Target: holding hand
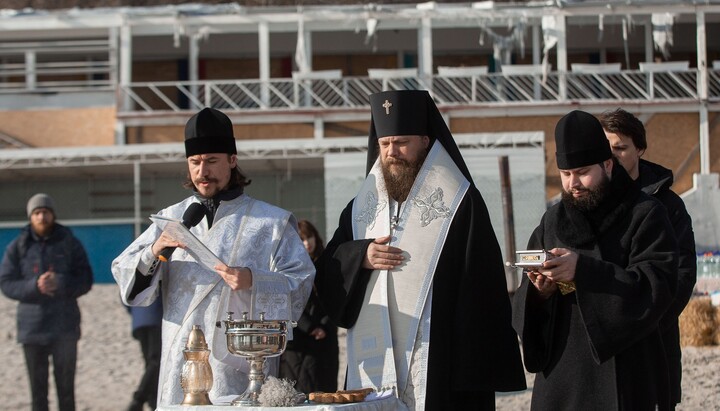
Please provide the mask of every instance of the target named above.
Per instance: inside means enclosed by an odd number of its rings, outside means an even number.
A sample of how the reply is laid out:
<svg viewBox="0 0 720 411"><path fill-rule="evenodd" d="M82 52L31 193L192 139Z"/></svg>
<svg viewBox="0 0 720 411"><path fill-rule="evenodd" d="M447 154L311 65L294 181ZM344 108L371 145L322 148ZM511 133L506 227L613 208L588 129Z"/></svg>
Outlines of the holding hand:
<svg viewBox="0 0 720 411"><path fill-rule="evenodd" d="M542 268L538 271L543 275L556 282L564 282L569 283L574 280L578 258L578 254L566 248L554 248L548 251L555 256L553 258L543 263Z"/></svg>
<svg viewBox="0 0 720 411"><path fill-rule="evenodd" d="M404 257L400 248L386 245L390 240L392 236L386 236L384 237L376 238L368 247L366 256L361 267L376 270L390 270L403 263Z"/></svg>
<svg viewBox="0 0 720 411"><path fill-rule="evenodd" d="M182 248L184 246L173 238L169 235L163 232L159 238L154 242L151 249L154 257L158 258L163 250L168 247L173 247L177 248L178 247Z"/></svg>
<svg viewBox="0 0 720 411"><path fill-rule="evenodd" d="M56 275L54 271L49 270L40 276L37 281L37 286L40 293L46 295L50 296L54 296L57 289L57 280Z"/></svg>
<svg viewBox="0 0 720 411"><path fill-rule="evenodd" d="M252 273L250 269L246 267L229 267L223 264L219 264L214 267L216 271L230 287L233 291L249 289L252 285Z"/></svg>
<svg viewBox="0 0 720 411"><path fill-rule="evenodd" d="M319 327L317 327L310 332L310 335L314 337L316 341L317 340L320 340L325 338L326 337L326 333L323 328Z"/></svg>
<svg viewBox="0 0 720 411"><path fill-rule="evenodd" d="M542 274L537 271L528 271L527 274L529 281L534 285L537 290L539 295L542 299L546 299L550 297L558 288L557 284L551 279Z"/></svg>

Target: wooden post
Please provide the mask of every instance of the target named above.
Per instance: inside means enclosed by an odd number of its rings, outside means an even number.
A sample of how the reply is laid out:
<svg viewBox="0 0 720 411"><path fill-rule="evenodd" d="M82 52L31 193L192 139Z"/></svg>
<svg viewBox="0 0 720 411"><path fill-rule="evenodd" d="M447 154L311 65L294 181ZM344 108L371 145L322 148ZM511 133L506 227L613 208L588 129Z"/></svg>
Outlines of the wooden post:
<svg viewBox="0 0 720 411"><path fill-rule="evenodd" d="M514 218L509 163L507 155L498 157L501 186L501 194L504 219L505 256L508 262L513 262L516 250L515 245ZM509 293L514 293L518 286L518 280L516 268L509 266L506 262L505 267L507 285Z"/></svg>

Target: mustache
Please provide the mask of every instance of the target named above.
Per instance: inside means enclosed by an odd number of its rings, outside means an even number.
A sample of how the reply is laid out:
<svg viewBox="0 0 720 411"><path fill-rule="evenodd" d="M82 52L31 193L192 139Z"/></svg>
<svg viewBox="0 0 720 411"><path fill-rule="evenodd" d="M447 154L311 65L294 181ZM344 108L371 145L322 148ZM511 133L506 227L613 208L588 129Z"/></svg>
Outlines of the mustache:
<svg viewBox="0 0 720 411"><path fill-rule="evenodd" d="M410 164L411 163L406 160L394 158L391 158L387 160L387 164L390 165L396 165L409 166Z"/></svg>

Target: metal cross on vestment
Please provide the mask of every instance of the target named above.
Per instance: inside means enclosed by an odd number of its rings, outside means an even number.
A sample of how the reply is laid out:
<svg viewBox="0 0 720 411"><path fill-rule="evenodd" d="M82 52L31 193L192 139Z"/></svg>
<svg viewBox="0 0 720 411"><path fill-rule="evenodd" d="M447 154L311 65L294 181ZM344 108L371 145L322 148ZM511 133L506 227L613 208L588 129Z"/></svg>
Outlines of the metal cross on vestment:
<svg viewBox="0 0 720 411"><path fill-rule="evenodd" d="M386 111L386 115L389 115L390 113L390 107L391 107L394 105L387 100L385 100L384 104L381 106L384 107Z"/></svg>

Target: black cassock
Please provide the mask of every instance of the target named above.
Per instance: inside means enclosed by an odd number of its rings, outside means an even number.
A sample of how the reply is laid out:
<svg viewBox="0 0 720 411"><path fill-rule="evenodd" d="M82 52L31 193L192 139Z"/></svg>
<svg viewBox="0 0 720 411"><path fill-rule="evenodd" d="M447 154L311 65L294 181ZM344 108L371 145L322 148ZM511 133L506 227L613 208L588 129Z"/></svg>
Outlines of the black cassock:
<svg viewBox="0 0 720 411"><path fill-rule="evenodd" d="M536 373L531 410L643 410L668 409L670 400L668 371L659 325L663 314L672 301L676 288L677 248L666 212L659 202L640 191L616 162L608 197L594 213L583 213L559 203L548 210L529 240L528 249L570 248L579 254L575 277L576 291L566 295L557 292L546 301L540 301L535 287L524 277L513 302L514 326L521 338L525 364L528 371Z"/></svg>
<svg viewBox="0 0 720 411"><path fill-rule="evenodd" d="M511 311L501 253L489 217L485 203L475 186L471 185L456 213L441 253L433 280L430 339L426 404L427 410L458 409L494 409L494 392L524 390L526 384L520 356L517 336L511 326ZM351 201L341 214L339 226L317 265L316 287L329 316L341 327L352 328L359 315L371 270L362 268L361 264L372 239L352 240ZM434 245L435 239L427 238L428 248Z"/></svg>

